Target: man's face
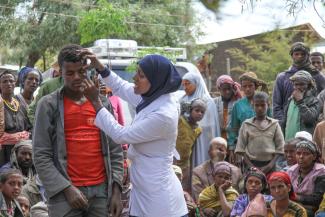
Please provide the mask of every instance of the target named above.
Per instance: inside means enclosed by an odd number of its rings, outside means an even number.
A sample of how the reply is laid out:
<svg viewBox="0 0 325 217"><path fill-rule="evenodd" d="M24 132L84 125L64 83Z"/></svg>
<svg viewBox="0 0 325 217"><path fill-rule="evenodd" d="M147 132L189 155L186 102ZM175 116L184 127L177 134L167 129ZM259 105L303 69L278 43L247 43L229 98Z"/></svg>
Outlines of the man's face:
<svg viewBox="0 0 325 217"><path fill-rule="evenodd" d="M79 62L64 62L62 66L62 76L64 80L64 87L74 92L83 92L84 88L83 81L86 77L87 75L86 71L83 67L83 65L81 61Z"/></svg>
<svg viewBox="0 0 325 217"><path fill-rule="evenodd" d="M259 117L265 117L267 113L268 105L267 101L263 99L255 99L253 105L254 103L254 109L256 113L256 116Z"/></svg>
<svg viewBox="0 0 325 217"><path fill-rule="evenodd" d="M318 71L322 71L323 69L323 64L324 64L323 60L321 56L312 56L310 57L311 63Z"/></svg>
<svg viewBox="0 0 325 217"><path fill-rule="evenodd" d="M25 169L27 168L31 168L33 163L32 158L32 148L29 146L22 146L20 147L19 147L16 153L17 157L17 159L19 166Z"/></svg>
<svg viewBox="0 0 325 217"><path fill-rule="evenodd" d="M305 55L305 52L301 51L294 51L292 54L292 58L295 63L302 63L304 61L306 53Z"/></svg>
<svg viewBox="0 0 325 217"><path fill-rule="evenodd" d="M247 80L242 80L241 83L241 87L246 97L250 98L254 96L256 88L255 83L251 81Z"/></svg>
<svg viewBox="0 0 325 217"><path fill-rule="evenodd" d="M5 183L1 184L1 191L6 199L11 200L16 199L20 194L22 189L23 183L23 178L21 175L17 174L13 174L9 176Z"/></svg>
<svg viewBox="0 0 325 217"><path fill-rule="evenodd" d="M222 161L226 158L227 153L227 149L225 145L217 143L218 142L214 142L210 145L209 154L211 160Z"/></svg>
<svg viewBox="0 0 325 217"><path fill-rule="evenodd" d="M279 180L273 180L275 181L271 181L269 185L270 187L270 191L273 198L277 201L278 201L290 198L289 197L289 194L291 186L288 186L283 182Z"/></svg>
<svg viewBox="0 0 325 217"><path fill-rule="evenodd" d="M291 166L297 163L296 158L296 150L295 145L287 144L284 146L284 150L285 158L287 162L288 166Z"/></svg>
<svg viewBox="0 0 325 217"><path fill-rule="evenodd" d="M220 93L222 97L222 99L226 101L230 101L234 94L233 87L231 84L221 84L220 87Z"/></svg>

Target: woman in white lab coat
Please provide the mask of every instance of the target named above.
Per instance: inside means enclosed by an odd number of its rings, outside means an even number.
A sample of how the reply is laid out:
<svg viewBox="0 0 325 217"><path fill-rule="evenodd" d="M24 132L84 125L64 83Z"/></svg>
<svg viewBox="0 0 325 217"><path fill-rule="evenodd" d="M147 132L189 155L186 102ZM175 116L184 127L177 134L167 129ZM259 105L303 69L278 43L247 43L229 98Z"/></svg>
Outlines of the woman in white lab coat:
<svg viewBox="0 0 325 217"><path fill-rule="evenodd" d="M181 78L173 64L165 57L158 55L148 55L139 61L136 75L134 77L134 84L128 82L122 79L100 63L94 54L84 51L85 57L91 60L92 64L99 72L107 86L111 88L114 94L120 97L136 107L136 115L133 122L130 126L121 126L107 110L103 107L98 99L98 91L89 80L85 80L85 95L91 101L97 112L95 124L117 143L122 144L126 143L131 144L128 152L128 156L131 161L130 172L130 179L133 187L130 198L130 216L145 217L178 217L187 216L188 213L181 185L173 171L171 166L173 161L173 153L176 141L178 120L178 106L176 101L172 98L171 93L177 91L182 82Z"/></svg>

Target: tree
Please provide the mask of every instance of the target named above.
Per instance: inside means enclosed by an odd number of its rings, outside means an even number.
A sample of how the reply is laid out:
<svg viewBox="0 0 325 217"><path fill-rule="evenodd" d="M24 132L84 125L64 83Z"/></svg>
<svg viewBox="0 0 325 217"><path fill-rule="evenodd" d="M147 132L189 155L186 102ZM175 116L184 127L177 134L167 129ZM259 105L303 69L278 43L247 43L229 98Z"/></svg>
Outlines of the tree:
<svg viewBox="0 0 325 217"><path fill-rule="evenodd" d="M21 65L25 65L33 67L37 61L39 59L47 52L56 52L59 48L68 43L79 43L79 38L76 32L78 25L78 20L76 16L78 10L69 4L56 3L49 0L40 1L40 0L29 1L21 0L13 0L9 1L5 0L0 0L1 9L0 18L0 29L1 45L13 49L13 60Z"/></svg>
<svg viewBox="0 0 325 217"><path fill-rule="evenodd" d="M127 27L125 23L125 20L129 13L126 10L113 7L112 5L105 0L100 0L97 5L88 11L84 11L80 13L81 17L80 22L78 28L78 32L81 37L81 44L88 44L98 39L107 38L121 38L126 35Z"/></svg>
<svg viewBox="0 0 325 217"><path fill-rule="evenodd" d="M194 43L194 38L202 33L197 17L196 17L192 7L191 1L185 0L176 1L170 0L113 0L109 1L116 7L125 8L129 11L130 15L125 22L128 28L124 39L132 39L137 41L139 45L148 46L169 46L173 47L178 46L184 46L188 44Z"/></svg>
<svg viewBox="0 0 325 217"><path fill-rule="evenodd" d="M237 66L236 66L231 69L232 73L240 73L248 71L252 71L256 73L258 77L266 81L271 82L275 80L276 76L279 72L284 71L291 65L292 61L289 52L292 43L298 34L279 31L275 31L273 32L267 33L256 39L239 39L240 44L242 48L233 48L226 51L230 56L234 60L237 62ZM313 40L306 35L303 39L307 44L311 44Z"/></svg>

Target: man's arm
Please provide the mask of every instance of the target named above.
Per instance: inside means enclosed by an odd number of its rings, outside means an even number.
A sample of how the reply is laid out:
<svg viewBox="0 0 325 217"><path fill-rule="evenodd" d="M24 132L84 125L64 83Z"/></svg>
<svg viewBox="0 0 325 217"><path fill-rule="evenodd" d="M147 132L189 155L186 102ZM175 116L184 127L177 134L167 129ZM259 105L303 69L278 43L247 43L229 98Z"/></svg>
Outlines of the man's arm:
<svg viewBox="0 0 325 217"><path fill-rule="evenodd" d="M53 196L67 188L71 185L70 181L60 173L54 164L54 156L57 154L53 148L57 144L52 144L52 138L56 133L55 123L54 116L55 110L54 106L50 102L51 98L45 97L39 101L36 111L36 118L33 135L33 154L34 164L41 180L44 186L49 197Z"/></svg>
<svg viewBox="0 0 325 217"><path fill-rule="evenodd" d="M306 105L303 99L297 102L295 102L299 109L300 114L300 118L301 118L304 124L308 125L312 125L317 122L319 115L320 108L319 105L319 101L316 99L314 99L313 103L310 105Z"/></svg>

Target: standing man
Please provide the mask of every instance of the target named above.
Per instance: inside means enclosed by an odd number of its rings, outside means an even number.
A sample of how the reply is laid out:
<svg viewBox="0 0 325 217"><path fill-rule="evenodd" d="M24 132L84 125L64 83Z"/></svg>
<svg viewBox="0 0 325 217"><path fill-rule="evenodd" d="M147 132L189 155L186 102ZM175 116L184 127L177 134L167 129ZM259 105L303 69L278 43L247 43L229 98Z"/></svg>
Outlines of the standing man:
<svg viewBox="0 0 325 217"><path fill-rule="evenodd" d="M46 191L48 199L49 215L52 217L109 217L109 208L113 217L119 217L122 209L121 200L121 190L123 175L123 157L121 145L116 144L99 129L94 124L96 113L92 105L85 97L83 93L84 88L83 81L86 77L85 60L78 54L82 47L78 45L68 45L61 50L58 57L58 62L64 83L64 87L42 98L37 106L33 139L33 151L35 166ZM112 112L112 108L108 101L103 100L103 105Z"/></svg>
<svg viewBox="0 0 325 217"><path fill-rule="evenodd" d="M273 91L273 117L279 120L280 124L282 124L284 117L284 110L288 103L288 98L292 95L293 91L293 85L289 78L297 72L297 71L302 70L309 72L312 76L316 83L317 89L317 94L321 92L325 87L325 78L315 67L311 65L310 57L310 50L304 43L300 42L296 42L291 46L290 54L292 58L293 63L289 70L282 72L277 76Z"/></svg>

